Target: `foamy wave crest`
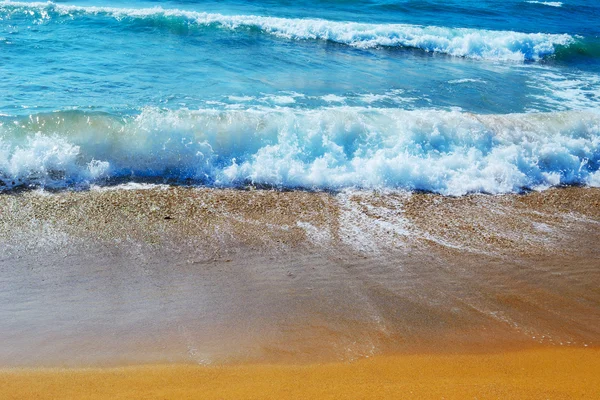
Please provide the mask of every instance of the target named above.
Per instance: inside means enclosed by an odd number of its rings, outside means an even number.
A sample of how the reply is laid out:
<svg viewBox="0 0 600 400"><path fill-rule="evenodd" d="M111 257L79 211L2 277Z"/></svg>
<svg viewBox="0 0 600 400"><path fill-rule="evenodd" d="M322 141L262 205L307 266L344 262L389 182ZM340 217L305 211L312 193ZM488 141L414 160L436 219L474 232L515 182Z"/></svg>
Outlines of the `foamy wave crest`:
<svg viewBox="0 0 600 400"><path fill-rule="evenodd" d="M563 3L561 2L555 2L537 1L525 1L528 3L533 4L537 4L554 7L562 7Z"/></svg>
<svg viewBox="0 0 600 400"><path fill-rule="evenodd" d="M246 15L227 15L171 9L155 8L130 9L106 7L86 7L41 3L5 2L0 5L0 11L9 17L24 10L28 11L33 19L41 22L58 17L84 15L103 15L125 21L129 19L169 22L208 27L216 27L234 30L241 29L254 29L279 37L294 40L324 40L360 48L391 47L402 47L420 49L426 51L476 59L503 60L521 61L526 60L538 60L554 53L557 46L568 46L576 41L568 34L525 33L509 31L498 31L399 24L373 24L349 22L340 22L317 19L294 19Z"/></svg>
<svg viewBox="0 0 600 400"><path fill-rule="evenodd" d="M4 190L20 186L31 186L51 188L82 187L119 181L145 181L224 186L265 185L278 187L318 189L367 188L391 188L431 191L449 195L461 195L472 192L503 193L568 184L600 185L600 112L586 111L537 114L476 115L454 111L380 109L344 107L333 107L313 110L277 109L169 111L148 108L135 118L77 112L65 112L32 116L26 119L3 119L0 129L0 185Z"/></svg>

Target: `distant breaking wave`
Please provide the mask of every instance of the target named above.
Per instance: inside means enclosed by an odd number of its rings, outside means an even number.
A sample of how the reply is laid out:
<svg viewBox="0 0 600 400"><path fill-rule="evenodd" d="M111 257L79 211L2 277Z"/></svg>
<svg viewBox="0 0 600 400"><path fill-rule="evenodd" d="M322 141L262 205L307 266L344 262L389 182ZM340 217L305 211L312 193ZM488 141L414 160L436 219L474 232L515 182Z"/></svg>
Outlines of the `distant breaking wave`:
<svg viewBox="0 0 600 400"><path fill-rule="evenodd" d="M0 2L0 12L6 19L25 15L40 24L57 18L71 18L80 15L97 15L111 17L120 21L135 20L146 20L153 23L182 24L187 26L210 27L235 30L246 29L253 29L282 38L293 40L323 40L364 49L380 47L399 47L420 49L425 51L475 59L523 61L536 61L553 54L558 46L566 47L577 41L567 34L524 33L509 31L499 31L400 24L375 24L348 22L340 22L317 19L294 19L246 15L227 15L171 9L155 8L132 9L104 7L86 7L46 3Z"/></svg>
<svg viewBox="0 0 600 400"><path fill-rule="evenodd" d="M72 111L33 115L27 118L2 117L0 129L0 190L9 190L16 187L85 188L92 184L109 184L113 182L148 182L237 187L249 184L277 187L337 190L351 187L381 189L385 188L429 191L450 195L461 195L473 192L504 193L566 184L600 186L600 113L596 111L577 111L535 114L479 115L454 111L381 109L356 107L332 107L310 110L279 108L232 110L165 111L149 107L134 117Z"/></svg>
<svg viewBox="0 0 600 400"><path fill-rule="evenodd" d="M527 1L527 3L533 4L537 4L549 6L554 7L562 7L563 3L561 2L554 2L536 1Z"/></svg>

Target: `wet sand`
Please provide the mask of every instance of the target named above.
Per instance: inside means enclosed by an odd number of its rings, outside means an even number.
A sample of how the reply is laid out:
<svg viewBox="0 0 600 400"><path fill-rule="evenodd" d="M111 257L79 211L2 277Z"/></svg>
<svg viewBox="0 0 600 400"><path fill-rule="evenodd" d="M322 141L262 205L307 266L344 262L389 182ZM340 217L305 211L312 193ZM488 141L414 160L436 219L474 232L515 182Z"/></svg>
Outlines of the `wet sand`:
<svg viewBox="0 0 600 400"><path fill-rule="evenodd" d="M342 383L348 373L360 387L347 385L348 398L403 393L404 388L417 387L424 397L464 397L490 389L490 396L525 398L548 392L554 398L588 397L597 380L589 378L599 370L596 363L600 331L600 189L562 188L522 195L445 197L432 194L358 191L337 193L260 190L224 190L172 187L124 188L54 193L25 192L0 195L0 367L13 369L0 375L12 385L5 393L23 390L64 391L65 397L85 398L70 390L96 388L99 397L112 387L133 388L157 397L163 384L166 398L194 397L194 389L244 399L263 392L261 376L273 379L273 397L328 397L317 377L329 373ZM399 374L384 384L369 375L382 370L405 371L415 385L405 386ZM178 393L170 376L190 376ZM315 384L289 389L301 374ZM215 386L195 386L198 379L209 379ZM557 379L566 371L582 380ZM532 378L528 382L519 368L522 362ZM428 381L441 374L448 377L431 386ZM421 374L409 373L410 365L420 365ZM463 364L473 366L462 379ZM37 367L76 369L39 371ZM87 383L101 376L95 387Z"/></svg>
<svg viewBox="0 0 600 400"><path fill-rule="evenodd" d="M420 355L382 356L350 363L295 366L267 365L253 365L210 367L171 365L102 369L52 370L22 370L0 371L0 396L4 399L129 399L133 398L156 399L309 399L416 399L423 398L464 399L468 398L535 399L594 399L600 397L600 351L596 349L545 349L541 350L482 355Z"/></svg>

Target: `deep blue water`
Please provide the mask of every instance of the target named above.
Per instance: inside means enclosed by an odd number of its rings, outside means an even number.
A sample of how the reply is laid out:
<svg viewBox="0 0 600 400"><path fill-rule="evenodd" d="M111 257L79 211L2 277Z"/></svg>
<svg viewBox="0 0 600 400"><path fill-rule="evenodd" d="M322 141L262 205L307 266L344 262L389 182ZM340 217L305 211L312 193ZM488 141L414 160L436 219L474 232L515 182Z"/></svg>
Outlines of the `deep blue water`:
<svg viewBox="0 0 600 400"><path fill-rule="evenodd" d="M600 185L600 23L600 4L594 1L530 2L520 0L370 1L324 0L318 1L114 1L0 2L0 190L18 186L79 187L125 180L145 180L223 186L254 184L325 189L352 187L422 189L451 195L479 191L498 193L565 184Z"/></svg>

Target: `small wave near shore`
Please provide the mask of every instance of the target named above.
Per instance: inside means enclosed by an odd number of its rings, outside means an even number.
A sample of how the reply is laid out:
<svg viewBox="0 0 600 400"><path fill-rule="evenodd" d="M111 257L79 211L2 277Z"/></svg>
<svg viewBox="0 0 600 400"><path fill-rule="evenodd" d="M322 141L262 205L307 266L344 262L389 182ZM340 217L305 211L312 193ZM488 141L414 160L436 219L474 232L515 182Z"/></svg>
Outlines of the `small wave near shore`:
<svg viewBox="0 0 600 400"><path fill-rule="evenodd" d="M373 189L385 188L428 191L448 195L462 195L473 192L504 193L562 185L600 185L600 115L595 110L531 114L479 115L455 111L378 109L355 107L336 107L308 110L275 107L243 110L182 110L170 111L148 108L135 117L73 111L34 115L19 118L5 117L0 130L0 180L2 191L18 187L85 188L92 184L109 184L115 181L132 181L234 187L257 185L285 188L336 190L351 187Z"/></svg>

